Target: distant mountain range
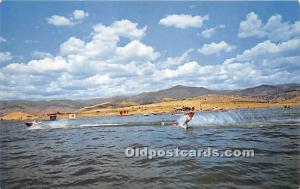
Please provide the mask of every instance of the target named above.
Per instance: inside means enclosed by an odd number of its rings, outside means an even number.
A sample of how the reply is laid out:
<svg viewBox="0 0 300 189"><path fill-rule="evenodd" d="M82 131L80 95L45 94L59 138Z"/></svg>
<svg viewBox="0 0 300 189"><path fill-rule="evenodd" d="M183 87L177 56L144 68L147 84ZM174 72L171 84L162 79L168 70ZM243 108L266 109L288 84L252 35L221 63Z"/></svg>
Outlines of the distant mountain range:
<svg viewBox="0 0 300 189"><path fill-rule="evenodd" d="M148 92L142 93L138 95L130 97L128 97L128 100L131 101L143 104L146 103L158 102L164 99L165 98L179 99L184 98L188 98L205 95L209 94L213 94L217 93L212 90L206 88L200 87L189 87L180 85L176 85L176 86L170 88L153 92Z"/></svg>
<svg viewBox="0 0 300 189"><path fill-rule="evenodd" d="M179 85L167 89L151 92L145 92L134 96L126 97L100 98L81 100L41 100L37 101L23 100L14 100L0 101L0 116L10 112L17 111L22 111L33 114L43 114L52 113L58 111L65 112L77 110L84 107L89 106L99 106L104 107L103 105L107 104L109 107L113 107L124 106L124 104L136 104L134 103L143 104L157 102L161 101L165 99L177 99L190 98L205 95L211 94L228 95L252 97L257 98L261 98L266 100L275 101L280 101L289 99L294 97L300 95L300 84L283 84L281 85L261 85L256 87L243 89L239 90L211 90L206 88L200 87L191 87Z"/></svg>
<svg viewBox="0 0 300 189"><path fill-rule="evenodd" d="M262 98L270 100L274 99L281 100L286 100L294 97L300 94L300 84L285 84L281 85L261 85L256 87L243 89L244 90L237 90L229 91L229 94L232 95L244 96L251 97L255 97Z"/></svg>
<svg viewBox="0 0 300 189"><path fill-rule="evenodd" d="M292 98L300 94L300 84L285 84L281 85L261 85L256 87L243 89L239 90L211 90L206 88L200 87L190 87L179 85L172 87L171 88L153 92L142 93L138 95L126 98L127 100L139 103L149 103L161 101L165 98L174 98L172 99L188 98L205 95L210 94L230 95L239 96L243 96L257 98L262 98L268 100L284 100Z"/></svg>

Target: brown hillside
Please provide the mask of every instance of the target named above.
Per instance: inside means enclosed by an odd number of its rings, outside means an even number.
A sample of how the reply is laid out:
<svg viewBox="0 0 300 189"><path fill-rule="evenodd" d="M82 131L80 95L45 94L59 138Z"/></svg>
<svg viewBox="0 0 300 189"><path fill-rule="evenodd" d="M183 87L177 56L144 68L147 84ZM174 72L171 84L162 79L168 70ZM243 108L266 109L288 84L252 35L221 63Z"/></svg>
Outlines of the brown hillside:
<svg viewBox="0 0 300 189"><path fill-rule="evenodd" d="M30 119L31 115L24 112L12 112L10 113L9 113L1 118L1 119L6 120L23 120Z"/></svg>

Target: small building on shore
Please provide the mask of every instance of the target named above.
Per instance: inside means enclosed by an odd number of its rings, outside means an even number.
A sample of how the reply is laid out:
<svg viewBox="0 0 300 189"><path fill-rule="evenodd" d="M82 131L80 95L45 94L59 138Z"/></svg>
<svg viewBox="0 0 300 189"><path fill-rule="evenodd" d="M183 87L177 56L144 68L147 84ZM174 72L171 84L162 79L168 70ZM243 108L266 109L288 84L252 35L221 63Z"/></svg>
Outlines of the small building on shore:
<svg viewBox="0 0 300 189"><path fill-rule="evenodd" d="M71 119L76 119L76 114L74 113L69 113L65 112L61 113L62 112L58 112L54 113L47 114L47 117L48 115L50 121L54 121L58 119L68 119L73 120Z"/></svg>
<svg viewBox="0 0 300 189"><path fill-rule="evenodd" d="M59 112L57 112L55 113L47 114L48 117L49 115L49 120L52 121L56 121L59 115L60 116L63 114Z"/></svg>
<svg viewBox="0 0 300 189"><path fill-rule="evenodd" d="M50 122L51 121L53 121L57 120L57 115L55 114L48 114Z"/></svg>
<svg viewBox="0 0 300 189"><path fill-rule="evenodd" d="M76 114L74 113L69 113L68 115L68 119L72 120L76 119Z"/></svg>

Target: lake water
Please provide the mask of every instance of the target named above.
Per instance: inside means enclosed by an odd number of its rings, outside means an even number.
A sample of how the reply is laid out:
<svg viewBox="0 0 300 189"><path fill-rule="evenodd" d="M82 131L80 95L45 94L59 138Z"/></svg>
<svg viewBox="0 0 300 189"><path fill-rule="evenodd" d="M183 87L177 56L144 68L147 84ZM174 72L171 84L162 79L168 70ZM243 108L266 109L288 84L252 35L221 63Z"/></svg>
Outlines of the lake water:
<svg viewBox="0 0 300 189"><path fill-rule="evenodd" d="M193 129L188 131L176 126L160 126L161 121L177 120L181 122L183 117L171 115L146 116L102 117L83 118L75 120L63 120L52 122L44 122L40 125L27 128L22 122L0 122L1 136L0 140L1 148L0 180L2 189L9 188L131 188L270 188L299 188L300 171L299 167L300 155L300 108L285 110L281 108L261 109L238 110L226 112L213 112L197 113L190 125ZM255 149L255 158L237 157L155 157L151 159L144 157L126 157L124 152L127 147L138 148L147 147L153 149L204 149L209 147L222 150L230 148L239 149Z"/></svg>

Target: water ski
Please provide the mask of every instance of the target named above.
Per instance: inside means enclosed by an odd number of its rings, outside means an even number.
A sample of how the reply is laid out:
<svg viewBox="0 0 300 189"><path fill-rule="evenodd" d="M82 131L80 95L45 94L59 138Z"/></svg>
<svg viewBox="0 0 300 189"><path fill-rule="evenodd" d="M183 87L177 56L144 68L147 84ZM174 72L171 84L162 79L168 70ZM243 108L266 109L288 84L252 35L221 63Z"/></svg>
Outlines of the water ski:
<svg viewBox="0 0 300 189"><path fill-rule="evenodd" d="M185 129L186 130L191 130L192 128L186 125L180 124L179 125L180 127Z"/></svg>

